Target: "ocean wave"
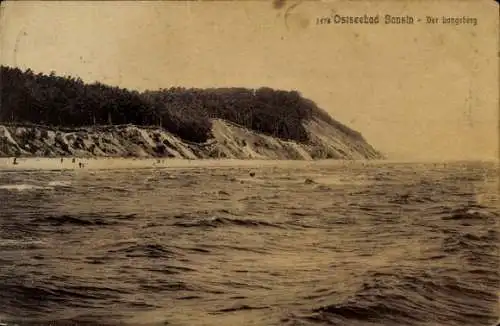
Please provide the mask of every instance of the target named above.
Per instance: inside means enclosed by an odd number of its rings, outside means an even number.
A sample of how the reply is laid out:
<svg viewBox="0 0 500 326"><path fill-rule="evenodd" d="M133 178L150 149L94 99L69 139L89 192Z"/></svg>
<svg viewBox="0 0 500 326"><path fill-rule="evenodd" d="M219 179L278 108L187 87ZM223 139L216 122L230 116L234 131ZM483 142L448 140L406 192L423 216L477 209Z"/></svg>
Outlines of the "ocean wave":
<svg viewBox="0 0 500 326"><path fill-rule="evenodd" d="M375 302L368 304L341 304L318 308L313 311L315 314L306 318L314 321L323 322L330 325L344 325L347 323L351 323L354 321L379 322L383 321L387 325L391 325L408 323L408 321L420 321L412 312L381 302Z"/></svg>
<svg viewBox="0 0 500 326"><path fill-rule="evenodd" d="M486 207L477 205L478 206L472 206L461 208L453 209L448 216L444 216L442 220L484 220L498 217L497 213L484 209Z"/></svg>
<svg viewBox="0 0 500 326"><path fill-rule="evenodd" d="M0 239L0 250L17 250L21 249L24 250L32 250L41 249L45 247L46 246L46 242L40 240L24 239Z"/></svg>
<svg viewBox="0 0 500 326"><path fill-rule="evenodd" d="M189 285L184 282L164 280L156 280L148 284L139 284L139 288L146 291L156 291L177 292L188 292L195 291L195 288Z"/></svg>
<svg viewBox="0 0 500 326"><path fill-rule="evenodd" d="M176 253L168 249L164 246L160 244L135 244L133 245L129 245L119 249L111 249L107 251L108 254L119 255L123 254L127 257L139 257L154 258L169 257L173 257Z"/></svg>
<svg viewBox="0 0 500 326"><path fill-rule="evenodd" d="M485 234L476 234L467 232L457 233L452 233L448 236L443 239L442 248L444 252L449 254L455 252L464 252L470 254L474 254L474 251L480 251L483 255L487 255L488 251L493 252L498 249L498 232L490 230Z"/></svg>
<svg viewBox="0 0 500 326"><path fill-rule="evenodd" d="M241 311L246 310L255 310L268 309L271 307L265 306L253 306L242 304L231 307L225 308L223 308L218 310L214 312L211 313L213 314L224 313Z"/></svg>
<svg viewBox="0 0 500 326"><path fill-rule="evenodd" d="M75 307L87 306L92 307L96 307L96 300L103 303L109 300L118 299L124 294L130 294L128 292L103 286L99 287L95 286L71 285L67 284L59 285L55 283L26 282L11 280L6 280L5 277L2 281L2 290L10 295L0 296L0 306L19 311L24 308L28 308L33 312L43 313L52 310L55 304L61 304Z"/></svg>
<svg viewBox="0 0 500 326"><path fill-rule="evenodd" d="M492 307L496 302L496 296L486 290L478 289L450 277L434 275L408 276L399 276L395 274L374 273L368 281L352 296L340 302L326 305L313 309L311 314L302 318L330 325L355 325L360 322L388 325L424 325L428 324L443 325L469 325L473 319L476 325L489 325L496 320L495 312ZM484 301L492 303L490 307L484 305Z"/></svg>
<svg viewBox="0 0 500 326"><path fill-rule="evenodd" d="M399 194L387 202L396 204L405 205L418 204L425 203L433 203L437 202L437 200L428 195L415 195L408 193L404 194Z"/></svg>
<svg viewBox="0 0 500 326"><path fill-rule="evenodd" d="M111 320L112 316L109 313L101 318L95 314L83 314L75 317L69 318L63 318L56 320L51 318L45 319L41 317L37 318L27 318L21 319L17 318L13 319L5 318L4 319L0 318L0 326L96 326L96 318L99 318L98 326L115 326L118 324L122 324L119 319L120 315L115 315L117 316L116 320Z"/></svg>
<svg viewBox="0 0 500 326"><path fill-rule="evenodd" d="M53 215L36 218L31 221L32 223L41 224L48 224L54 226L72 225L75 226L104 226L108 225L117 224L117 221L112 221L111 219L107 219L99 215L84 215L80 214L76 216L64 214L65 215Z"/></svg>
<svg viewBox="0 0 500 326"><path fill-rule="evenodd" d="M176 222L172 225L178 227L206 227L213 228L225 226L232 226L255 227L261 227L259 226L278 228L283 228L280 224L272 223L263 221L259 221L254 219L241 219L221 217L213 217L211 218L199 219L194 221Z"/></svg>

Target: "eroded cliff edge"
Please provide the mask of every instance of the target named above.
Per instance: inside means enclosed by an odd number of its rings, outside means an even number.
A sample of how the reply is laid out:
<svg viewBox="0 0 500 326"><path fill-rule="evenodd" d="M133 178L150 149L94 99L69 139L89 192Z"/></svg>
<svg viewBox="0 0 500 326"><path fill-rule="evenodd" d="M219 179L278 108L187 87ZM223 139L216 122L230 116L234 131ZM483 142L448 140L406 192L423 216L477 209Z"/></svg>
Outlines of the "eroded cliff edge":
<svg viewBox="0 0 500 326"><path fill-rule="evenodd" d="M213 118L211 136L206 142L198 143L183 140L162 128L154 127L140 127L132 125L104 126L81 128L56 128L44 126L10 125L0 125L0 156L7 157L17 156L28 157L57 157L61 156L84 157L163 157L193 159L218 158L247 159L294 159L301 160L324 159L381 159L382 155L371 146L361 137L354 137L334 128L327 123L318 119L303 122L311 141L304 143L284 140L250 130L234 123Z"/></svg>

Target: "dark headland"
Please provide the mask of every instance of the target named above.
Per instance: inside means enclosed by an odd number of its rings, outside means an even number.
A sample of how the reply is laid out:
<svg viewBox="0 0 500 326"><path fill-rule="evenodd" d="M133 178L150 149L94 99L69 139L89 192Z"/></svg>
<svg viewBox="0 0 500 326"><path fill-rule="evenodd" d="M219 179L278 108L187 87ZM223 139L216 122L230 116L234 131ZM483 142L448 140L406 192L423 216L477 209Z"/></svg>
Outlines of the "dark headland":
<svg viewBox="0 0 500 326"><path fill-rule="evenodd" d="M217 88L201 89L176 87L151 91L140 92L96 83L88 84L77 78L56 76L53 72L49 75L2 66L0 78L1 93L0 128L0 157L43 157L164 157L198 159L206 158L261 159L378 159L384 158L360 134L335 120L312 101L303 97L299 92L278 90L265 87L256 89L238 88Z"/></svg>

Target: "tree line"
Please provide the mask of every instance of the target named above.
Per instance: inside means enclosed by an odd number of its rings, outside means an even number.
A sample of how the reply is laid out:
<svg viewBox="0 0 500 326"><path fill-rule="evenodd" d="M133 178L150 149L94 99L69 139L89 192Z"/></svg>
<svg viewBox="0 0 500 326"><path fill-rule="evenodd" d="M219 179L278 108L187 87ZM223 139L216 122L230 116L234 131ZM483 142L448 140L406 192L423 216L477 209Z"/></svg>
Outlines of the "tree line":
<svg viewBox="0 0 500 326"><path fill-rule="evenodd" d="M133 124L141 126L159 126L185 140L196 142L204 142L210 137L211 119L218 118L230 121L259 132L283 139L307 142L308 136L302 122L316 116L356 138L362 136L336 121L312 101L302 97L299 92L278 90L265 87L256 89L238 88L216 88L202 89L178 87L142 92L106 85L98 82L86 84L80 78L56 76L54 72L49 74L35 73L29 69L23 71L18 68L1 66L0 79L1 96L0 123L32 123L53 126L76 127L121 124Z"/></svg>

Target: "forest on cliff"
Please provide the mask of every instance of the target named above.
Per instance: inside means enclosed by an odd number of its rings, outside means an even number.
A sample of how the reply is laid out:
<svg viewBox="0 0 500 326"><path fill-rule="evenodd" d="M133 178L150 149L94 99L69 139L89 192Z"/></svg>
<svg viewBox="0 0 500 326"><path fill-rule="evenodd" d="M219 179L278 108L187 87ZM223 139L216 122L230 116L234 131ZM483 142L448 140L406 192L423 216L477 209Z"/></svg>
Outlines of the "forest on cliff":
<svg viewBox="0 0 500 326"><path fill-rule="evenodd" d="M360 134L335 120L312 101L301 96L298 91L275 90L264 86L258 89L238 88L212 88L204 89L177 87L140 92L103 84L98 82L87 84L79 78L58 76L53 72L49 74L36 73L29 69L23 71L18 68L1 66L0 77L0 124L34 124L64 127L84 127L100 125L113 125L132 124L140 126L159 126L185 140L195 142L203 142L210 138L212 119L217 118L233 122L255 131L282 139L308 143L308 135L302 123L315 117L327 122L332 126L353 137L362 139Z"/></svg>

